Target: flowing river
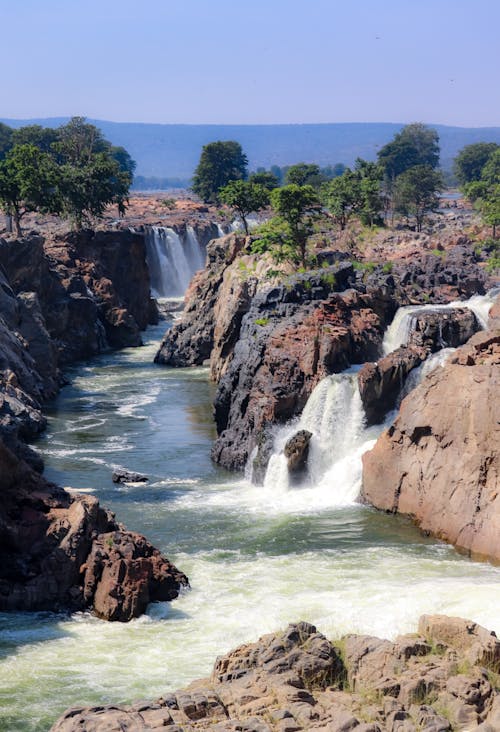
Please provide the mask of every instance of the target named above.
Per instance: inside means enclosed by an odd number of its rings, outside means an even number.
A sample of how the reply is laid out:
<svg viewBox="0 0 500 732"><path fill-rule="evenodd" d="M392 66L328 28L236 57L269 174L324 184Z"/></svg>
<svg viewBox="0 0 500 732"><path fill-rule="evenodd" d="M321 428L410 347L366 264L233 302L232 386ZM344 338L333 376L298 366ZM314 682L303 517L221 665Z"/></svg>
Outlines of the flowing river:
<svg viewBox="0 0 500 732"><path fill-rule="evenodd" d="M277 458L260 489L212 465L209 452L214 433L211 417L212 388L206 369L171 369L152 365L152 360L166 324L148 330L146 346L100 357L72 372L72 385L65 388L49 412L49 429L36 445L45 455L47 477L65 486L91 491L131 529L142 532L190 577L191 589L171 604L152 605L147 615L128 624L102 622L88 614L0 614L0 730L7 732L45 732L67 706L151 699L209 673L217 655L300 618L314 623L331 639L352 631L388 637L415 630L419 614L437 612L468 617L500 632L500 568L470 561L446 545L423 536L408 522L353 503L359 481L359 455L376 433L363 434L356 401L349 390L350 375L330 384L327 417L319 416L317 394L305 415L308 425L332 421L338 403L337 421L355 420L344 431L353 435L353 450L341 443L335 465L328 464L304 489L284 486ZM149 484L117 487L110 479L115 465L149 475ZM319 465L324 458L321 433L315 446Z"/></svg>

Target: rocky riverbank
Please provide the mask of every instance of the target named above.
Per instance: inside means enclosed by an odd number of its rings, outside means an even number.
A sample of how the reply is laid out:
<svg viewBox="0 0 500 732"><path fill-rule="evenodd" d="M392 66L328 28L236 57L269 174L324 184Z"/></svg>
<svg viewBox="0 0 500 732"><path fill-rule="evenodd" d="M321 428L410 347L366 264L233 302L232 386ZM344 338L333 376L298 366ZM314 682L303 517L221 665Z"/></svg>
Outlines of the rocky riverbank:
<svg viewBox="0 0 500 732"><path fill-rule="evenodd" d="M176 366L210 364L211 377L218 385L215 400L215 418L219 436L213 448L213 459L226 468L241 470L257 446L265 452L269 428L299 414L315 386L323 376L341 371L350 365L375 361L380 355L384 331L399 306L427 302L447 303L484 292L489 279L478 260L471 241L462 236L447 242L447 251L414 248L412 257L395 254L392 261L381 263L352 260L346 251L322 250L317 252L318 268L302 274L294 274L273 270L270 261L249 253L250 239L233 234L209 243L206 269L194 278L186 295L186 305L181 321L167 333L156 357L156 362ZM445 316L432 315L420 329L420 344L415 342L389 380L399 379L442 345L461 345L479 326L471 313L450 312ZM365 392L373 402L371 420L380 421L384 406L375 404L375 394L388 396L389 389L380 387L380 374L365 374ZM263 460L258 458L260 476ZM391 406L389 398L385 411Z"/></svg>
<svg viewBox="0 0 500 732"><path fill-rule="evenodd" d="M154 702L143 701L129 707L117 705L69 709L52 728L52 732L109 732L166 729L177 732L212 730L216 732L296 732L309 729L319 732L445 732L453 730L477 730L481 732L497 732L500 728L500 643L495 635L473 622L456 618L423 615L420 619L417 634L401 636L392 641L367 636L349 635L331 642L313 626L304 622L290 625L285 631L264 636L255 643L242 646L217 660L210 678L195 682L185 689L167 694Z"/></svg>
<svg viewBox="0 0 500 732"><path fill-rule="evenodd" d="M141 345L141 331L157 318L156 306L150 295L149 274L146 262L144 236L130 232L98 232L86 231L45 240L37 235L18 240L0 240L0 486L2 493L0 508L0 610L79 610L91 608L101 618L126 621L143 613L149 601L173 599L188 579L164 558L144 537L126 530L95 498L66 492L41 478L42 458L25 444L45 428L43 404L56 394L64 379L61 368L110 348Z"/></svg>

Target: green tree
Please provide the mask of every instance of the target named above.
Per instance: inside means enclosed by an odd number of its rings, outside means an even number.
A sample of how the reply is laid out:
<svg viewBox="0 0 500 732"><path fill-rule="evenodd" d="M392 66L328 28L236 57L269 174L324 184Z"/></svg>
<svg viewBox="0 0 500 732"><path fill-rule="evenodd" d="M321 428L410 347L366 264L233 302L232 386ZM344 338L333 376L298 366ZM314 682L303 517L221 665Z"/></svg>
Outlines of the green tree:
<svg viewBox="0 0 500 732"><path fill-rule="evenodd" d="M248 161L239 143L234 141L216 141L203 146L200 160L193 177L192 190L205 202L218 203L218 191L233 180L244 180L247 176L247 167Z"/></svg>
<svg viewBox="0 0 500 732"><path fill-rule="evenodd" d="M382 221L382 213L385 207L385 201L382 192L383 169L379 164L361 159L357 158L355 165L355 173L359 179L359 204L357 212L362 222L371 226Z"/></svg>
<svg viewBox="0 0 500 732"><path fill-rule="evenodd" d="M264 186L268 190L270 191L276 188L280 185L280 181L275 174L270 171L263 170L259 170L253 173L249 177L249 182Z"/></svg>
<svg viewBox="0 0 500 732"><path fill-rule="evenodd" d="M439 136L435 130L420 123L413 123L404 127L400 132L396 134L393 140L380 149L377 160L382 167L387 180L393 181L401 174L410 168L419 165L426 165L434 169L439 165Z"/></svg>
<svg viewBox="0 0 500 732"><path fill-rule="evenodd" d="M325 180L318 165L314 164L299 163L288 167L285 177L285 182L288 184L295 184L300 186L309 185L317 189Z"/></svg>
<svg viewBox="0 0 500 732"><path fill-rule="evenodd" d="M480 179L472 181L466 184L463 188L465 194L474 204L481 214L483 219L488 225L492 226L493 237L496 238L497 227L500 226L500 146L490 154L486 163L482 169Z"/></svg>
<svg viewBox="0 0 500 732"><path fill-rule="evenodd" d="M454 172L461 186L463 186L474 181L479 181L484 167L493 153L500 148L498 144L493 142L489 143L481 142L465 146L459 153L454 161Z"/></svg>
<svg viewBox="0 0 500 732"><path fill-rule="evenodd" d="M52 146L60 166L60 183L61 211L72 223L78 229L92 217L101 217L108 205L117 204L120 215L124 213L135 164L123 148L113 147L103 136L100 130L80 117L76 117L58 130L58 140Z"/></svg>
<svg viewBox="0 0 500 732"><path fill-rule="evenodd" d="M39 211L46 213L57 213L60 208L57 167L50 155L40 150L34 145L25 144L14 146L0 163L0 207L13 219L16 236L22 236L21 221L28 212Z"/></svg>
<svg viewBox="0 0 500 732"><path fill-rule="evenodd" d="M219 191L219 200L229 206L240 218L243 224L246 235L249 234L247 219L249 213L259 211L269 204L269 191L264 186L249 181L237 180L229 183Z"/></svg>
<svg viewBox="0 0 500 732"><path fill-rule="evenodd" d="M15 145L21 145L28 144L33 145L43 152L53 154L52 144L57 142L59 135L58 130L53 128L45 128L39 125L29 125L14 130L12 134L12 143Z"/></svg>
<svg viewBox="0 0 500 732"><path fill-rule="evenodd" d="M408 217L414 215L416 223L416 230L420 233L426 213L436 210L439 204L439 193L443 187L441 174L433 169L430 165L417 165L408 169L397 178L394 191L394 202L396 211Z"/></svg>
<svg viewBox="0 0 500 732"><path fill-rule="evenodd" d="M271 251L272 255L277 261L288 260L296 264L306 267L308 237L313 233L313 218L319 213L319 201L317 193L311 185L300 186L296 184L290 184L281 188L274 189L271 193L271 204L277 216L260 228L259 237L252 247L253 252Z"/></svg>
<svg viewBox="0 0 500 732"><path fill-rule="evenodd" d="M350 218L361 209L362 203L360 176L348 168L342 175L335 178L324 185L321 191L322 202L334 219L340 226L341 230L344 230Z"/></svg>
<svg viewBox="0 0 500 732"><path fill-rule="evenodd" d="M12 135L14 131L13 129L2 123L0 123L0 160L2 160L5 156L12 146Z"/></svg>

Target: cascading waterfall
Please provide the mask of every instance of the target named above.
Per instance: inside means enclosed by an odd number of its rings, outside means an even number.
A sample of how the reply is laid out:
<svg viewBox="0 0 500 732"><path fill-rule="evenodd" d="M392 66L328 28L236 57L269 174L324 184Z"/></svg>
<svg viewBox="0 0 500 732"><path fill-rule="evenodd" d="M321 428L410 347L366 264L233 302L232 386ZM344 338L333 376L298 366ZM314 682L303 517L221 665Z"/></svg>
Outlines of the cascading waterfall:
<svg viewBox="0 0 500 732"><path fill-rule="evenodd" d="M185 235L181 236L171 227L149 227L146 236L146 250L151 279L151 287L154 298L177 298L183 296L194 273L204 265L204 251L197 238L195 230L191 226L187 227Z"/></svg>
<svg viewBox="0 0 500 732"><path fill-rule="evenodd" d="M457 307L468 308L474 313L483 329L487 327L488 314L496 298L500 292L500 288L494 288L485 295L475 295L464 301L455 301L448 304L407 306L399 308L391 324L387 329L383 342L383 354L386 355L407 343L412 330L415 317L419 313L431 311L438 312L445 312Z"/></svg>
<svg viewBox="0 0 500 732"><path fill-rule="evenodd" d="M329 505L346 505L356 501L361 483L361 455L372 446L383 426L365 428L365 417L358 388L357 377L358 366L324 378L311 393L300 419L280 428L275 437L275 449L270 459L263 486L269 490L284 492L290 490L286 456L282 452L288 439L298 430L307 430L313 434L309 445L308 468L308 487L313 489L321 503L329 496Z"/></svg>

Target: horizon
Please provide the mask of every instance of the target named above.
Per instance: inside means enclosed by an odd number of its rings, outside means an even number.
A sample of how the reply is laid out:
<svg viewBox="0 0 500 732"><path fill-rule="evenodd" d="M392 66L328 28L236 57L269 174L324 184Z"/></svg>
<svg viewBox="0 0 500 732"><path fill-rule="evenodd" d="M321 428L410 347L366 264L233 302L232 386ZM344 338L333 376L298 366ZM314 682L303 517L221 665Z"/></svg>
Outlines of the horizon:
<svg viewBox="0 0 500 732"><path fill-rule="evenodd" d="M80 116L117 123L140 119L136 124L199 125L263 125L354 124L351 119L377 123L392 119L411 121L433 119L429 124L472 128L500 126L500 99L491 91L497 88L500 51L496 36L500 21L500 4L495 0L476 0L472 9L468 0L421 0L417 7L409 0L384 0L382 4L358 0L346 6L326 0L312 0L306 11L299 0L256 0L250 5L237 5L229 0L191 0L183 4L153 0L138 9L133 0L89 0L83 8L57 0L47 0L42 6L34 0L25 0L23 4L9 3L2 11L4 27L22 29L21 53L18 33L6 33L0 51L5 69L15 60L15 73L4 77L1 116L19 120Z"/></svg>

